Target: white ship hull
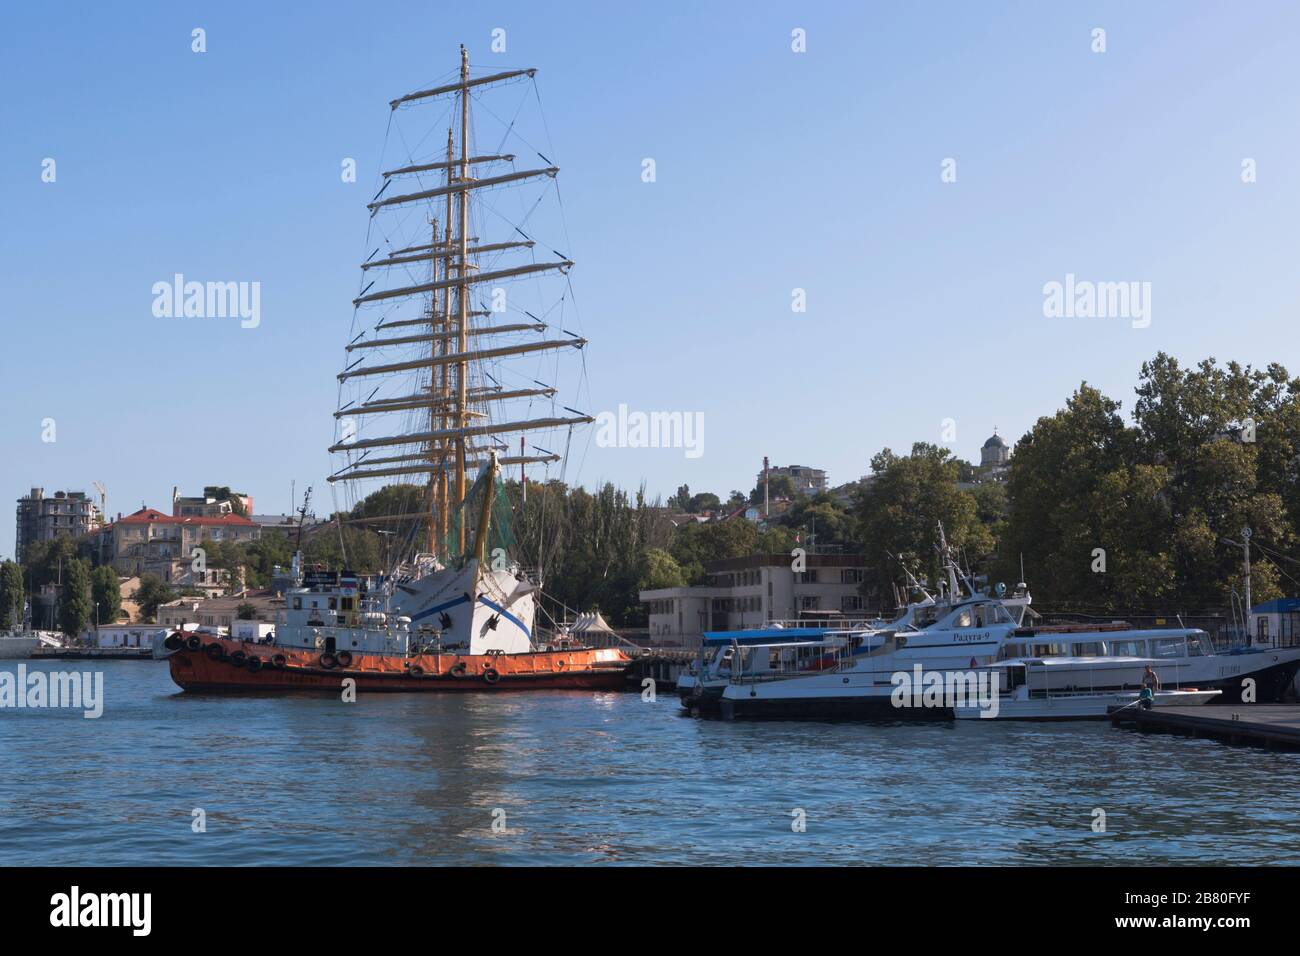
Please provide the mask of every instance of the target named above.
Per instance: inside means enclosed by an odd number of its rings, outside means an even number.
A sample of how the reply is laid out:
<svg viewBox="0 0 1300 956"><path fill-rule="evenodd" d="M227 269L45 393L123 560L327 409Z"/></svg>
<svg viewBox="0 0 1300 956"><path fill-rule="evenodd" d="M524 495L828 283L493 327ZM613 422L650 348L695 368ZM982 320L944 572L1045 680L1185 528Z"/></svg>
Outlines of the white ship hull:
<svg viewBox="0 0 1300 956"><path fill-rule="evenodd" d="M409 618L413 639L419 640L421 633L437 634L443 649L457 649L469 654L502 653L527 653L531 650L535 615L536 587L507 570L480 569L477 560L470 560L462 570L445 569L432 572L414 581L399 585L392 601L392 613Z"/></svg>

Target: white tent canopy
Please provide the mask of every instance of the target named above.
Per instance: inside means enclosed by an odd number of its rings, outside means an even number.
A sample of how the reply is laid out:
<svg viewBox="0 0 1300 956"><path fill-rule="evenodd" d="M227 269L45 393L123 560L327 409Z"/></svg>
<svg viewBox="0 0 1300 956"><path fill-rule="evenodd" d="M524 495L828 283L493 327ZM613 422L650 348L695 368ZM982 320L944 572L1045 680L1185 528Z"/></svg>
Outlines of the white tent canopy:
<svg viewBox="0 0 1300 956"><path fill-rule="evenodd" d="M576 634L584 633L589 634L615 634L614 630L605 620L599 611L580 613L575 620L569 627L570 632Z"/></svg>

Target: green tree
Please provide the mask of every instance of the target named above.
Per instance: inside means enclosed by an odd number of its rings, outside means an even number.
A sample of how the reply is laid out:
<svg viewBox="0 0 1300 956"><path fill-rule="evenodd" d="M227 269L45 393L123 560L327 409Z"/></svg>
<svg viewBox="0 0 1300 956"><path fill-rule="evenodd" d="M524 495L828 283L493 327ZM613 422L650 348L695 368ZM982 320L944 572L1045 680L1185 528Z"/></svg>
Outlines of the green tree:
<svg viewBox="0 0 1300 956"><path fill-rule="evenodd" d="M59 600L59 618L62 631L70 637L76 637L84 633L92 621L93 606L91 596L91 575L89 563L80 559L74 559L64 568L64 579Z"/></svg>
<svg viewBox="0 0 1300 956"><path fill-rule="evenodd" d="M771 474L768 479L768 496L772 501L780 498L793 499L797 493L793 479L789 475L781 474ZM764 502L764 483L761 477L751 493L750 498L751 503L758 504Z"/></svg>
<svg viewBox="0 0 1300 956"><path fill-rule="evenodd" d="M874 479L861 485L857 498L858 539L864 543L867 578L863 586L866 594L883 603L892 598L894 581L899 569L891 554L901 557L906 565L932 581L938 579L939 567L935 548L940 521L949 544L962 551L973 565L988 557L996 544L990 532L979 520L975 496L957 487L959 464L948 449L928 443L915 443L909 456L899 456L885 448L871 460Z"/></svg>
<svg viewBox="0 0 1300 956"><path fill-rule="evenodd" d="M1111 593L1111 582L1093 569L1103 548L1107 564L1124 552L1135 566L1143 559L1125 542L1103 533L1100 512L1107 507L1106 495L1128 487L1130 479L1121 474L1108 481L1111 472L1131 467L1135 460L1138 436L1119 416L1120 404L1083 382L1058 413L1040 418L1017 444L1006 482L1011 504L1001 548L1000 574L1004 580L1017 580L1021 556L1037 598L1050 604L1106 605ZM1159 480L1158 474L1143 482L1149 495L1149 480Z"/></svg>
<svg viewBox="0 0 1300 956"><path fill-rule="evenodd" d="M637 587L642 590L682 587L686 585L686 575L668 551L658 548L647 548L642 555L642 565Z"/></svg>
<svg viewBox="0 0 1300 956"><path fill-rule="evenodd" d="M97 621L102 624L110 624L116 622L121 615L122 607L120 583L116 572L109 564L94 568L91 574L91 595L93 603L97 609Z"/></svg>
<svg viewBox="0 0 1300 956"><path fill-rule="evenodd" d="M1300 380L1291 380L1283 366L1272 364L1262 371L1232 361L1221 367L1212 357L1186 369L1164 352L1142 366L1134 414L1145 460L1167 467L1169 477L1165 494L1173 524L1174 591L1180 602L1193 607L1222 606L1230 590L1241 586L1239 542L1243 526L1251 526L1256 544L1284 560L1297 560L1296 518L1300 518L1300 406ZM1254 596L1261 600L1280 595L1279 566L1269 559L1252 578Z"/></svg>
<svg viewBox="0 0 1300 956"><path fill-rule="evenodd" d="M156 575L151 573L147 573L141 576L139 586L132 595L132 599L139 604L142 617L147 620L155 620L160 605L176 599L176 592Z"/></svg>
<svg viewBox="0 0 1300 956"><path fill-rule="evenodd" d="M246 578L246 567L249 561L248 542L215 541L210 539L204 539L199 546L203 551L206 568L221 572L219 580L223 582L228 595L237 593L240 589L240 582Z"/></svg>
<svg viewBox="0 0 1300 956"><path fill-rule="evenodd" d="M784 514L773 519L774 523L797 532L803 545L813 542L818 546L834 545L843 548L852 548L856 537L857 521L853 514L829 493L824 492L814 496L800 496Z"/></svg>
<svg viewBox="0 0 1300 956"><path fill-rule="evenodd" d="M672 539L669 551L692 585L708 583L705 563L760 553L761 534L756 525L742 517L718 522L686 524L678 528Z"/></svg>
<svg viewBox="0 0 1300 956"><path fill-rule="evenodd" d="M7 560L0 564L0 631L21 628L24 608L24 593L23 570L16 562Z"/></svg>
<svg viewBox="0 0 1300 956"><path fill-rule="evenodd" d="M244 544L244 559L249 587L262 588L270 586L275 567L287 568L292 562L292 545L287 534L279 529L265 529L258 539Z"/></svg>
<svg viewBox="0 0 1300 956"><path fill-rule="evenodd" d="M244 602L239 604L236 610L236 618L240 620L252 620L256 619L257 613L257 607L249 602Z"/></svg>
<svg viewBox="0 0 1300 956"><path fill-rule="evenodd" d="M60 535L51 540L34 543L25 554L26 568L31 576L31 590L37 593L45 585L58 583L70 562L77 558L77 543L68 535Z"/></svg>
<svg viewBox="0 0 1300 956"><path fill-rule="evenodd" d="M598 609L615 625L643 626L648 617L639 597L639 583L643 569L642 554L649 548L665 548L673 531L660 504L647 502L644 487L631 494L608 483L592 492L553 481L544 483L530 483L526 505L522 500L517 482L506 482L506 493L515 508L516 555L524 565L542 569L548 613L556 618L574 612Z"/></svg>
<svg viewBox="0 0 1300 956"><path fill-rule="evenodd" d="M716 512L721 509L721 501L716 494L706 492L693 495L686 510L691 513L699 514L706 512Z"/></svg>

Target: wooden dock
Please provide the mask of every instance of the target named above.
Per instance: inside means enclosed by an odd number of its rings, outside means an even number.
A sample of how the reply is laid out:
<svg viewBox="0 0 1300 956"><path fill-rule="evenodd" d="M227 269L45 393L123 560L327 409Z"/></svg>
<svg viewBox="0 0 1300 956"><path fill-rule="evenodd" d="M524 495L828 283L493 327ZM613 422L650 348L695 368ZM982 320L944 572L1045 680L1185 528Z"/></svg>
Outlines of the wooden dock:
<svg viewBox="0 0 1300 956"><path fill-rule="evenodd" d="M1279 749L1300 750L1300 705L1213 705L1182 707L1158 707L1148 710L1131 707L1112 715L1114 725L1133 727L1143 731L1167 732L1221 740L1230 744L1250 744Z"/></svg>

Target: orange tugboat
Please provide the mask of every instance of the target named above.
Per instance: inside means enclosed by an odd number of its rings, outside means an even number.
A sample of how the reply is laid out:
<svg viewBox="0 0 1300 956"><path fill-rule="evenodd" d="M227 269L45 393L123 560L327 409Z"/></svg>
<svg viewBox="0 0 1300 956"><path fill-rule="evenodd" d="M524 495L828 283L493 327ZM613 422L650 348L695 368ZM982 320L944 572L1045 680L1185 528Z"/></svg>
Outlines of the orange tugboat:
<svg viewBox="0 0 1300 956"><path fill-rule="evenodd" d="M573 263L557 252L554 261L538 261L533 247L553 248L530 237L563 228L562 214L548 227L537 202L525 203L516 223L497 202L471 218L471 197L481 190L540 183L549 192L558 170L545 156L539 169L516 170L511 152L473 150L469 106L489 87L532 82L536 70L521 69L472 78L463 46L458 78L391 101L393 113L451 98L445 153L406 155L389 169L368 208L381 241L365 260L339 390L334 453L343 461L329 478L353 497L364 482L419 475L424 484L385 485L357 502L346 519L338 516L340 545L346 547L343 523L382 525L385 573L366 578L346 571L303 572L301 522L292 580L270 644L253 644L187 631L170 634L155 651L168 659L173 680L186 691L338 691L350 678L358 691L462 691L621 688L630 659L617 648L577 646L559 627L549 639L535 629L544 579L545 510L541 510L535 566L525 568L515 557L511 505L499 473L501 466L520 466L521 504L527 500L526 466L563 460L538 446L527 456L523 432L548 429L569 447L572 429L594 419L556 402L557 390L539 381L538 355L578 351L587 340L538 316L562 316L573 295L566 276ZM504 282L527 278L534 312L508 305ZM509 309L523 314L527 322L479 322ZM512 370L506 361L528 354L535 361L526 371ZM497 457L512 448L502 437L520 432L518 456ZM518 138L518 109L500 142ZM487 284L491 301L471 304L472 293ZM478 480L466 487L469 467L479 467ZM488 241L492 226L504 231L500 241ZM528 260L511 264L500 257L522 254ZM429 143L428 131L405 142Z"/></svg>
<svg viewBox="0 0 1300 956"><path fill-rule="evenodd" d="M460 566L443 566L426 554L417 556L414 574L408 566L371 589L368 579L345 572L301 572L301 554L294 554L294 577L302 585L288 590L270 643L252 643L179 630L167 636L157 651L168 660L172 678L183 690L204 692L321 690L337 693L350 678L358 691L410 692L622 688L630 658L619 649L578 646L569 637L535 645L531 628L538 589L520 569L492 569L483 560L497 483L495 455L475 485L482 504L475 553Z"/></svg>
<svg viewBox="0 0 1300 956"><path fill-rule="evenodd" d="M353 678L359 692L466 692L496 690L622 690L628 658L616 648L578 648L517 654L477 655L426 653L400 657L380 654L323 653L297 648L246 644L239 641L192 634L173 634L168 639L177 650L168 657L172 678L183 690L199 692L263 691L326 691L338 693L345 678Z"/></svg>

